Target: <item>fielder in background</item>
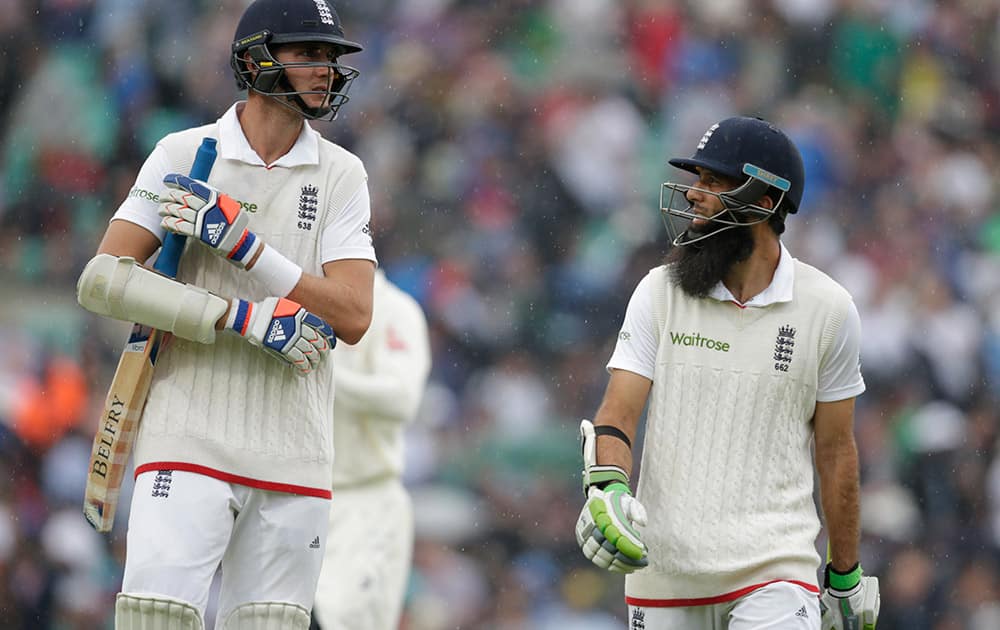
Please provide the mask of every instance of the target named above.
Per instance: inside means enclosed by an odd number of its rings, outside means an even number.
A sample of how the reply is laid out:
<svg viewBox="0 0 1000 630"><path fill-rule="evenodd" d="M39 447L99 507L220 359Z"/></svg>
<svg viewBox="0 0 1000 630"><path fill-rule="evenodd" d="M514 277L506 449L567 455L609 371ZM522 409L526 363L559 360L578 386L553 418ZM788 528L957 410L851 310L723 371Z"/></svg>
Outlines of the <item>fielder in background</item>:
<svg viewBox="0 0 1000 630"><path fill-rule="evenodd" d="M732 117L709 127L691 158L672 159L669 164L696 174L694 185L663 183L660 204L674 246L665 263L642 278L630 299L609 367L610 381L593 423L582 421L585 503L577 524L577 538L585 555L600 567L624 573L630 628L649 630L874 628L879 608L878 579L863 576L859 560L859 471L853 430L854 398L865 390L859 367L860 318L848 292L820 271L793 258L780 240L787 214L798 211L805 181L802 159L793 143L778 127L757 118ZM830 550L822 592L818 585L820 522L813 499L813 447ZM632 446L647 399L649 403L636 497L631 496Z"/></svg>
<svg viewBox="0 0 1000 630"><path fill-rule="evenodd" d="M369 230L370 213L366 171L357 157L322 138L305 120L334 118L357 71L338 63L339 57L362 49L346 38L334 8L322 0L257 0L243 13L234 38L231 61L239 87L248 88L247 100L233 105L216 123L165 136L146 160L128 197L114 215L96 255L81 275L77 297L85 307L100 314L151 325L174 334L161 351L135 447L136 480L128 526L124 581L116 605L116 629L200 629L216 568L223 569L216 629L307 628L324 551L331 492L333 383L331 361L322 358L337 340L356 343L370 325L375 257ZM176 282L141 266L158 249L166 230L188 237ZM207 183L185 177L201 138L217 138L218 157Z"/></svg>
<svg viewBox="0 0 1000 630"><path fill-rule="evenodd" d="M410 568L413 542L413 514L411 500L400 478L403 471L403 433L406 424L415 418L432 364L427 322L417 301L376 271L373 316L369 330L355 347L338 346L334 352L336 392L334 407L334 434L337 447L333 470L333 499L330 513L328 541L316 596L314 617L321 630L395 630L398 626Z"/></svg>

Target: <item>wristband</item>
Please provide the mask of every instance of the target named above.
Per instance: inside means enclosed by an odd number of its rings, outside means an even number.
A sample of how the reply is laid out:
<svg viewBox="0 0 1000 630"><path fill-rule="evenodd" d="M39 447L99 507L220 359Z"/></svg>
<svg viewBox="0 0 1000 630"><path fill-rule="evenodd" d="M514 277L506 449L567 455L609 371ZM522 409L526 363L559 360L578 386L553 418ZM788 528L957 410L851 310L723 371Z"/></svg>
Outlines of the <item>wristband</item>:
<svg viewBox="0 0 1000 630"><path fill-rule="evenodd" d="M280 298L287 297L298 283L303 271L301 267L287 258L271 246L265 244L262 252L253 267L246 271L250 276L265 286L270 294Z"/></svg>
<svg viewBox="0 0 1000 630"><path fill-rule="evenodd" d="M585 495L590 487L596 487L600 489L604 489L613 483L623 483L627 488L629 483L629 477L622 468L614 465L595 465L584 471L583 482L583 488Z"/></svg>
<svg viewBox="0 0 1000 630"><path fill-rule="evenodd" d="M238 263L245 268L247 264L251 261L256 254L264 245L263 241L256 236L256 234L244 228L241 236L233 247L226 255L230 260ZM231 203L235 203L237 212L239 209L239 205L226 195L219 195L219 202L220 204L225 200Z"/></svg>
<svg viewBox="0 0 1000 630"><path fill-rule="evenodd" d="M624 442L629 449L631 449L631 442L626 434L615 426L607 425L595 425L595 435L600 436L605 435L616 438Z"/></svg>
<svg viewBox="0 0 1000 630"><path fill-rule="evenodd" d="M231 300L226 322L224 326L224 330L231 330L242 336L246 336L248 326L253 310L253 304L245 300L236 298Z"/></svg>
<svg viewBox="0 0 1000 630"><path fill-rule="evenodd" d="M839 591L847 591L857 586L861 579L863 573L859 561L845 573L840 573L833 568L831 562L826 565L825 587Z"/></svg>

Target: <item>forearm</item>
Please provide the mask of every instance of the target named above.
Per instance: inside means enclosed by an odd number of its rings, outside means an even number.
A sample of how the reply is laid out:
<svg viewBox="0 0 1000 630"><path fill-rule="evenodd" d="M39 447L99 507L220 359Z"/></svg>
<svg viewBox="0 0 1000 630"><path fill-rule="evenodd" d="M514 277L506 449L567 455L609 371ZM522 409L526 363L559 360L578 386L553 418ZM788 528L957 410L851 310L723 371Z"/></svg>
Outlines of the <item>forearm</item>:
<svg viewBox="0 0 1000 630"><path fill-rule="evenodd" d="M352 409L367 412L386 421L403 423L412 418L416 413L422 394L422 383L410 383L413 379L401 374L368 374L336 368L336 401Z"/></svg>
<svg viewBox="0 0 1000 630"><path fill-rule="evenodd" d="M601 568L623 573L631 573L648 565L647 550L636 527L647 523L645 508L631 494L628 482L632 469L632 454L630 444L635 437L638 422L649 392L652 381L635 373L613 369L605 395L592 423L586 420L580 422L584 466L583 479L587 500L577 521L576 538L585 556ZM610 435L605 432L613 427Z"/></svg>
<svg viewBox="0 0 1000 630"><path fill-rule="evenodd" d="M596 442L596 463L603 465L614 465L624 470L630 476L634 465L631 444L635 443L637 428L652 382L648 379L631 372L620 370L613 370L609 385L602 402L592 421L596 429L602 426L614 427L623 433L628 443L612 435L598 435Z"/></svg>
<svg viewBox="0 0 1000 630"><path fill-rule="evenodd" d="M621 414L602 405L599 409L593 421L595 427L606 426L617 428L627 436L630 444L627 444L622 440L610 435L598 435L596 445L597 463L603 465L614 465L620 467L630 476L633 468L633 457L630 445L634 444L636 429L635 424L630 422Z"/></svg>
<svg viewBox="0 0 1000 630"><path fill-rule="evenodd" d="M859 561L860 518L858 458L855 441L851 438L843 440L827 452L817 452L817 465L820 481L821 499L829 540L830 558L834 569L845 573Z"/></svg>
<svg viewBox="0 0 1000 630"><path fill-rule="evenodd" d="M324 319L334 330L338 338L349 344L356 344L368 329L372 316L372 293L374 266L369 260L350 260L327 264L324 268L334 265L342 271L334 273L327 272L324 277L303 273L298 283L289 294L288 298L301 304L311 312Z"/></svg>

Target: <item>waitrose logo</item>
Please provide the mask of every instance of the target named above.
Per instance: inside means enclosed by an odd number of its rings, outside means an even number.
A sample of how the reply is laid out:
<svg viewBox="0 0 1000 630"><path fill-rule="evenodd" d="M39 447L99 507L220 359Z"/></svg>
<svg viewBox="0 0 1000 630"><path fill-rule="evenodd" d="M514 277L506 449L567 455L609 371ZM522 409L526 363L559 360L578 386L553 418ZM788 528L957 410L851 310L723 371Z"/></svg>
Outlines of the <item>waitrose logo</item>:
<svg viewBox="0 0 1000 630"><path fill-rule="evenodd" d="M726 342L714 340L700 335L700 333L688 334L669 332L671 343L675 345L698 347L725 352L730 351L730 344Z"/></svg>

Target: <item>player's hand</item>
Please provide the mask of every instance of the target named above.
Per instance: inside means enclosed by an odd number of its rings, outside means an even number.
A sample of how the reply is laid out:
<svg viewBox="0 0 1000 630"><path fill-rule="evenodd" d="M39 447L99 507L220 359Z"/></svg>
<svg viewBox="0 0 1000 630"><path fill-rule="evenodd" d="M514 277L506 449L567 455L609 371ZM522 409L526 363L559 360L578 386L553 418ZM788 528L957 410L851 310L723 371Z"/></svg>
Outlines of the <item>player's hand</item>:
<svg viewBox="0 0 1000 630"><path fill-rule="evenodd" d="M837 574L828 564L826 568L825 588L820 599L822 619L821 626L823 630L875 630L880 606L879 586L877 577L862 576L860 565L847 574Z"/></svg>
<svg viewBox="0 0 1000 630"><path fill-rule="evenodd" d="M627 483L615 481L602 488L591 486L587 489L587 500L579 516L576 527L577 541L585 556L600 568L621 573L631 573L648 565L647 550L634 525L646 525L646 511L639 501L632 496Z"/></svg>
<svg viewBox="0 0 1000 630"><path fill-rule="evenodd" d="M237 201L205 183L180 174L172 173L164 177L166 192L161 197L158 214L163 217L161 224L164 229L187 237L196 238L211 248L213 252L226 258L244 269L263 246L263 241L247 228L249 218Z"/></svg>
<svg viewBox="0 0 1000 630"><path fill-rule="evenodd" d="M294 366L301 375L308 374L319 364L323 357L336 343L334 331L324 320L302 308L298 303L284 298L269 297L259 303L233 298L224 329L240 335L269 354Z"/></svg>

